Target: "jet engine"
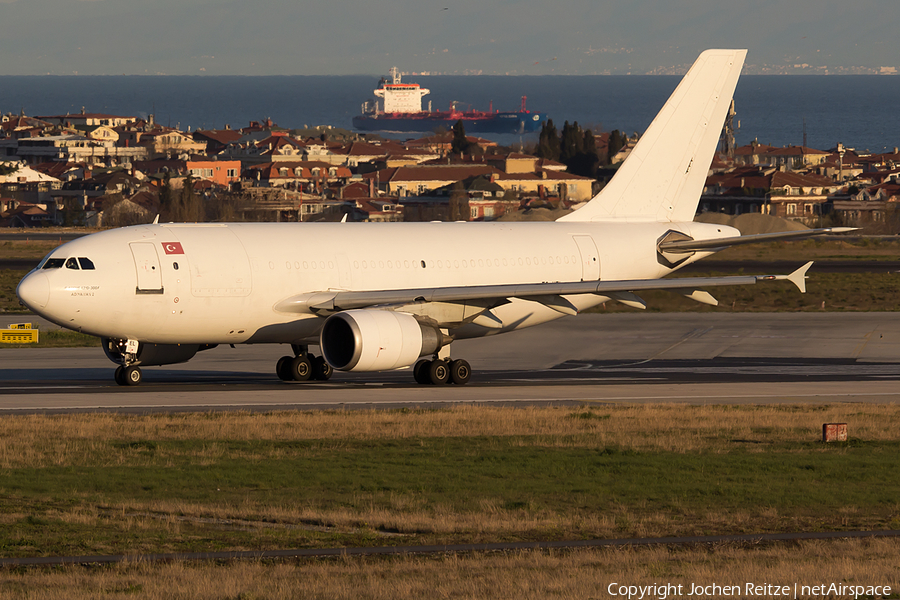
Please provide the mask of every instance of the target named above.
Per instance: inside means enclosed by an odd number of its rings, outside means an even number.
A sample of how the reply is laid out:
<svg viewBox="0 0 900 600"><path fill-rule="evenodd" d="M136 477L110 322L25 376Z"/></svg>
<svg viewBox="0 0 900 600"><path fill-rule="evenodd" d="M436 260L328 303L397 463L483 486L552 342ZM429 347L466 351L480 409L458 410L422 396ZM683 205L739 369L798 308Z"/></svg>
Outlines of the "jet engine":
<svg viewBox="0 0 900 600"><path fill-rule="evenodd" d="M161 344L145 343L141 342L138 347L136 364L143 366L155 366L181 363L190 360L198 351L212 348L216 345ZM125 341L106 338L102 338L101 342L106 356L113 362L117 364L125 364Z"/></svg>
<svg viewBox="0 0 900 600"><path fill-rule="evenodd" d="M335 369L346 371L371 371L388 370L410 365L423 355L434 353L443 345L443 337L439 329L422 323L409 314L382 310L370 310L363 309L343 311L332 315L323 324L320 337L320 345L324 358Z"/></svg>

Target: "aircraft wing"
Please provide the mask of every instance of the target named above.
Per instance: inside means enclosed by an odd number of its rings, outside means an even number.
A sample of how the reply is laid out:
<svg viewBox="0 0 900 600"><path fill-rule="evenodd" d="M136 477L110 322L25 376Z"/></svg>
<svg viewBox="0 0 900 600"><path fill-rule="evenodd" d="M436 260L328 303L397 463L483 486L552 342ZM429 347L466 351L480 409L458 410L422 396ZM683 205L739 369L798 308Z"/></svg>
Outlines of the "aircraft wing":
<svg viewBox="0 0 900 600"><path fill-rule="evenodd" d="M759 275L636 280L563 282L430 288L364 291L325 291L302 294L281 301L274 307L278 312L299 313L317 313L321 311L331 312L382 305L401 305L434 302L458 302L515 298L535 300L565 314L576 314L578 310L562 296L566 295L589 294L605 295L631 305L642 305L641 301L632 293L645 290L668 290L677 291L701 302L715 304L715 300L700 288L740 285L751 285L761 281L783 280L792 281L804 294L806 273L813 263L809 262L788 275Z"/></svg>
<svg viewBox="0 0 900 600"><path fill-rule="evenodd" d="M844 227L827 228L749 235L705 240L693 240L663 241L657 247L662 252L677 253L688 253L700 250L721 249L736 245L778 241L793 240L833 233L843 233L856 230L858 228Z"/></svg>

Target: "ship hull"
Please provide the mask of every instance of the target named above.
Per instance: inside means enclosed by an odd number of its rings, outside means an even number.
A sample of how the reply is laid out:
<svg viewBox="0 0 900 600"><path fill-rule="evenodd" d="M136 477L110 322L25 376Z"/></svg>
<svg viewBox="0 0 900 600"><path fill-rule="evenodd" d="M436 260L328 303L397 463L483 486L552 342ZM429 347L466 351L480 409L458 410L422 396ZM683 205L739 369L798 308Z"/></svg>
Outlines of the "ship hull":
<svg viewBox="0 0 900 600"><path fill-rule="evenodd" d="M453 126L459 121L463 122L466 133L485 133L508 134L528 133L539 131L546 117L540 113L530 112L464 113L432 113L425 112L405 114L383 114L361 115L354 117L352 121L354 129L363 131L412 132L432 132L438 129L452 130Z"/></svg>

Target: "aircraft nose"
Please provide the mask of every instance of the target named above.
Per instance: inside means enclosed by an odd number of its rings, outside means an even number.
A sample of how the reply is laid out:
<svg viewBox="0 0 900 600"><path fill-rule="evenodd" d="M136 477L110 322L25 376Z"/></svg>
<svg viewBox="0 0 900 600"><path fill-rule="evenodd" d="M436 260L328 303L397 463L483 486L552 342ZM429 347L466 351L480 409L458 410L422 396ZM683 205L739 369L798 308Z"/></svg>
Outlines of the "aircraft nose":
<svg viewBox="0 0 900 600"><path fill-rule="evenodd" d="M27 307L37 312L46 307L49 301L50 289L50 283L46 274L39 271L27 275L19 284L16 291L18 297Z"/></svg>

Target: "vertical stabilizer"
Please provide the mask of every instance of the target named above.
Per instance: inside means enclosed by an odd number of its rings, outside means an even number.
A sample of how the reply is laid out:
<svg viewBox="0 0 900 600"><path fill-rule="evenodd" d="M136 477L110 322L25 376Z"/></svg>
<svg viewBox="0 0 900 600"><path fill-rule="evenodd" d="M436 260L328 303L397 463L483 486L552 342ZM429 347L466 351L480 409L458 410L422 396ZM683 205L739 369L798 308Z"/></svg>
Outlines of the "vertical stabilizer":
<svg viewBox="0 0 900 600"><path fill-rule="evenodd" d="M565 221L631 220L669 222L692 221L720 136L747 50L707 50L700 55L607 186L584 207L558 220Z"/></svg>

